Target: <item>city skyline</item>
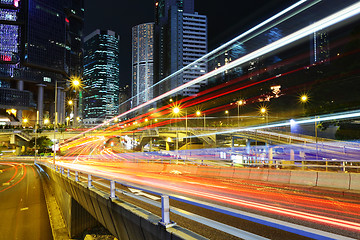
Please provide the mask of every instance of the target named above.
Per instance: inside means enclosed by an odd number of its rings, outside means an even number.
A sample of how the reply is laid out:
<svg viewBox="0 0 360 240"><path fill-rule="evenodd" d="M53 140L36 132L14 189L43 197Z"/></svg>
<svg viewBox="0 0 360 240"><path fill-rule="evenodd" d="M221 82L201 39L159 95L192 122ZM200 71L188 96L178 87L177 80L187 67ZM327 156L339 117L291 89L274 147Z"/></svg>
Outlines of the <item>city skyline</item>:
<svg viewBox="0 0 360 240"><path fill-rule="evenodd" d="M85 2L85 15L84 36L97 29L111 30L117 32L121 36L120 55L120 63L121 67L120 72L121 77L120 81L121 87L131 83L131 28L137 25L150 22L154 22L154 13L155 1L143 0L139 1L123 2L112 0L105 5L100 2ZM249 3L242 4L241 8L237 8L229 7L233 4L238 5L236 0L228 1L228 4L220 4L203 0L195 0L195 11L200 14L207 15L208 21L208 52L216 47L250 28L294 3L294 0L289 1L279 0L270 1L262 0L256 0ZM137 9L130 12L129 9Z"/></svg>

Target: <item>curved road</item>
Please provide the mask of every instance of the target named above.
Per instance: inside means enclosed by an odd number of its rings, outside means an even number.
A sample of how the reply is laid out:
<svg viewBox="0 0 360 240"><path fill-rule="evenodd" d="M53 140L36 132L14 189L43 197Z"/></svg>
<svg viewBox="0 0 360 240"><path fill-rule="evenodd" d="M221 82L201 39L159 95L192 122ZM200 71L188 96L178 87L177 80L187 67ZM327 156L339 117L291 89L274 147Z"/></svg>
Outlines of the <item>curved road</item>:
<svg viewBox="0 0 360 240"><path fill-rule="evenodd" d="M37 168L33 165L28 165L21 163L0 163L0 239L6 239L49 240L53 239L50 223L47 210L39 172Z"/></svg>

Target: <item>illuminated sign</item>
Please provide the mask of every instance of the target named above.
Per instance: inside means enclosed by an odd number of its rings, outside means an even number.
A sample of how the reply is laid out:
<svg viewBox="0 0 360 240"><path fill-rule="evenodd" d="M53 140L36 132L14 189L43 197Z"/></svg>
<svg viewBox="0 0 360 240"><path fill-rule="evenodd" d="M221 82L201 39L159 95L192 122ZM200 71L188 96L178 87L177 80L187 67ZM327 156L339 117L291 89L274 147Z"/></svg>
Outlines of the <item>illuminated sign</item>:
<svg viewBox="0 0 360 240"><path fill-rule="evenodd" d="M0 55L0 61L8 62L12 61L12 60L11 56L5 55Z"/></svg>
<svg viewBox="0 0 360 240"><path fill-rule="evenodd" d="M14 0L14 3L13 3L15 7L19 7L19 1L21 0Z"/></svg>
<svg viewBox="0 0 360 240"><path fill-rule="evenodd" d="M43 77L43 81L46 82L50 82L51 84L51 78L49 77Z"/></svg>

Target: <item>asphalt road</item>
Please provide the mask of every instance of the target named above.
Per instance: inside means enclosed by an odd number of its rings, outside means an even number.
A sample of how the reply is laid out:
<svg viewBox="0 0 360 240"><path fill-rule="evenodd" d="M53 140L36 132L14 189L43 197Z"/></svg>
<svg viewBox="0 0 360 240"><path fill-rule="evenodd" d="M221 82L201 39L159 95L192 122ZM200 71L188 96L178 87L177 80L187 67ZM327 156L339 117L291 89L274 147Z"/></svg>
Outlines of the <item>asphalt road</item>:
<svg viewBox="0 0 360 240"><path fill-rule="evenodd" d="M0 163L0 240L24 240L22 239L31 240L49 240L53 239L50 223L39 173L34 165L29 165L18 163Z"/></svg>

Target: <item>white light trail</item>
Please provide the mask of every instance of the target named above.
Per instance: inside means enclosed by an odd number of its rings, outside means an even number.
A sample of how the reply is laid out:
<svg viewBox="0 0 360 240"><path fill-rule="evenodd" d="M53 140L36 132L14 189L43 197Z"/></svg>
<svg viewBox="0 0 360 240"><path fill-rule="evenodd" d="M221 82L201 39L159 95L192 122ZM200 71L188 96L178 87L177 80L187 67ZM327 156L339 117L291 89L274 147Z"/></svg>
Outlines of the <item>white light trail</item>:
<svg viewBox="0 0 360 240"><path fill-rule="evenodd" d="M70 140L71 140L82 134L92 131L113 121L137 110L170 96L175 93L183 90L191 86L236 67L240 65L248 62L256 58L272 52L297 41L314 33L325 28L327 28L341 22L357 15L360 13L360 2L358 2L329 16L322 19L283 38L248 54L222 67L212 71L182 85L146 102L119 115L110 119L103 123L76 136ZM247 33L254 31L258 28L267 23L272 19L280 16L293 9L306 1L304 0L299 2L255 27L247 32ZM230 42L226 44L232 44Z"/></svg>
<svg viewBox="0 0 360 240"><path fill-rule="evenodd" d="M322 29L326 28L350 18L360 13L360 3L356 3L321 20L285 37L266 46L261 48L238 59L222 67L212 71L182 85L163 94L120 115L109 120L107 123L115 119L115 118L119 118L127 114L135 111L141 108L156 102L169 96L177 92L185 89L191 86L199 83L205 80L224 72L243 64L263 55L270 53L281 48L301 39Z"/></svg>

